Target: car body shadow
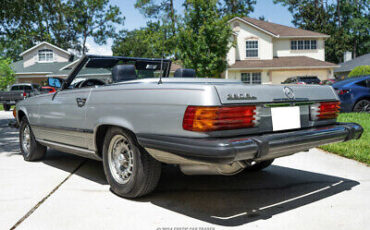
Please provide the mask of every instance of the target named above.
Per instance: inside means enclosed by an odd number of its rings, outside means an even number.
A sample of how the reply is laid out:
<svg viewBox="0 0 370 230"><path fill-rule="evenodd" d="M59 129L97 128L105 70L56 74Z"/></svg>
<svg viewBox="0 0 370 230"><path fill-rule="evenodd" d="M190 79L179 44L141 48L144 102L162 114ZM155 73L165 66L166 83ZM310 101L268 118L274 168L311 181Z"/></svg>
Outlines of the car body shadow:
<svg viewBox="0 0 370 230"><path fill-rule="evenodd" d="M288 211L320 200L334 195L350 189L355 186L359 185L359 182L343 178L300 170L292 168L277 166L273 165L263 171L252 173L243 172L234 176L188 176L184 175L175 168L168 167L164 170L158 186L155 192L145 197L138 199L138 201L149 202L166 209L194 218L207 222L224 226L237 226L249 223L255 221L269 219L274 215Z"/></svg>
<svg viewBox="0 0 370 230"><path fill-rule="evenodd" d="M155 191L145 197L134 199L139 202L149 202L157 206L206 222L223 226L238 226L260 220L268 219L275 215L321 200L351 189L361 183L350 179L274 165L260 172L245 172L232 176L186 176L177 167L169 165L163 165L161 178ZM67 158L84 163L83 167L76 171L75 174L103 185L107 184L101 162L90 160L52 150L49 150L48 156L43 162L53 167L72 172L63 161Z"/></svg>
<svg viewBox="0 0 370 230"><path fill-rule="evenodd" d="M277 214L289 211L326 198L350 189L360 184L359 182L349 179L291 168L273 165L263 171L252 173L243 172L234 176L187 176L181 173L176 166L163 165L162 175L157 188L154 192L144 197L135 200L139 202L149 202L160 207L206 222L223 226L238 226L260 220L268 219ZM101 161L87 160L88 159L50 149L42 163L74 174L103 185L107 185ZM1 152L10 152L20 155L18 142L14 140L11 144L0 146Z"/></svg>

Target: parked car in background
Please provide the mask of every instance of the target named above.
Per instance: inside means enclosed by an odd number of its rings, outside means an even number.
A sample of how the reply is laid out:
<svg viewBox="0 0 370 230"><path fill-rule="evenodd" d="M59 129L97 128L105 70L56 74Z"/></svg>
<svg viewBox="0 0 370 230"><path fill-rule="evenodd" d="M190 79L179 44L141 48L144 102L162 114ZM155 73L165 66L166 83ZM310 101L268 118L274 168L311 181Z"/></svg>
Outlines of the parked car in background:
<svg viewBox="0 0 370 230"><path fill-rule="evenodd" d="M337 81L334 79L327 79L329 80L325 80L321 81L321 85L331 85L335 83Z"/></svg>
<svg viewBox="0 0 370 230"><path fill-rule="evenodd" d="M57 90L53 87L49 86L43 86L40 88L40 92L43 93L55 93L56 91Z"/></svg>
<svg viewBox="0 0 370 230"><path fill-rule="evenodd" d="M21 84L16 84L12 85L9 91L6 91L0 92L0 104L3 104L3 107L5 111L9 111L12 105L14 105L19 101L23 100L25 98L40 94L40 87L38 84L24 83L19 83Z"/></svg>
<svg viewBox="0 0 370 230"><path fill-rule="evenodd" d="M284 84L320 84L320 82L321 82L319 78L315 76L303 76L301 77L291 77L287 79L283 82L280 83Z"/></svg>
<svg viewBox="0 0 370 230"><path fill-rule="evenodd" d="M173 78L169 78L171 60L164 59L97 56L88 55L81 58L57 92L53 94L43 94L17 103L16 116L20 126L20 148L25 160L30 161L38 160L45 156L48 147L90 158L103 161L104 172L112 191L121 196L131 198L142 196L152 191L157 185L161 172L161 163L177 165L183 173L190 175L234 175L244 170L257 171L270 166L275 158L286 156L324 144L360 138L363 130L360 125L353 123L338 123L336 119L339 111L339 98L330 86L272 85L247 85L238 80L202 78L196 78L194 71L177 70ZM78 87L69 87L81 73L90 70L104 68L111 71L111 79L104 84L96 79L88 78Z"/></svg>
<svg viewBox="0 0 370 230"><path fill-rule="evenodd" d="M346 80L340 81L332 85L338 95L341 102L341 111L346 112L370 112L370 76L359 77L351 78Z"/></svg>

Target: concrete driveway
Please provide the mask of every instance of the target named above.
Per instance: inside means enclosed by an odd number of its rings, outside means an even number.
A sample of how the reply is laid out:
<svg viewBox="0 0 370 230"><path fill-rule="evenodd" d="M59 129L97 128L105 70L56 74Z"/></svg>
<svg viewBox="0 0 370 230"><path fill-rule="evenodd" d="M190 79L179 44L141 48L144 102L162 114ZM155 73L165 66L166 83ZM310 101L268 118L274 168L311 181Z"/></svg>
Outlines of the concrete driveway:
<svg viewBox="0 0 370 230"><path fill-rule="evenodd" d="M212 176L185 176L174 167L165 166L157 191L152 194L138 200L129 200L118 197L109 191L100 162L88 160L49 149L46 159L40 162L25 162L19 152L18 141L18 130L6 127L12 113L0 111L0 229L14 228L19 229L170 229L239 229L339 229L368 229L370 222L370 169L363 164L314 149L310 151L279 159L269 168L259 173L243 173L232 177Z"/></svg>

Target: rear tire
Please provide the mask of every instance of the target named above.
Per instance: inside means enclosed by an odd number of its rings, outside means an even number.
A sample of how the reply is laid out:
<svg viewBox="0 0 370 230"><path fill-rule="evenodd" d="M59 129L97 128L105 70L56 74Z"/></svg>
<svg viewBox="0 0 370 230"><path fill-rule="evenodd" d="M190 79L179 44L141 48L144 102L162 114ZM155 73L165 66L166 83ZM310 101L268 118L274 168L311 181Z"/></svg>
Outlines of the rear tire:
<svg viewBox="0 0 370 230"><path fill-rule="evenodd" d="M254 166L246 167L244 170L244 171L249 172L255 172L260 171L268 167L273 163L274 159L270 160L268 160L259 162L253 165Z"/></svg>
<svg viewBox="0 0 370 230"><path fill-rule="evenodd" d="M370 100L364 99L359 101L358 101L353 108L353 112L370 112Z"/></svg>
<svg viewBox="0 0 370 230"><path fill-rule="evenodd" d="M11 105L5 104L3 104L3 107L4 111L9 111L11 107Z"/></svg>
<svg viewBox="0 0 370 230"><path fill-rule="evenodd" d="M127 198L136 198L147 194L153 191L157 185L161 174L161 163L153 158L147 151L138 144L134 136L124 129L116 127L112 127L106 133L103 146L103 164L106 177L112 191L119 196Z"/></svg>
<svg viewBox="0 0 370 230"><path fill-rule="evenodd" d="M25 161L35 161L40 160L45 157L47 149L47 147L42 145L38 142L36 140L33 134L32 130L26 117L22 118L19 130L19 135L20 149Z"/></svg>

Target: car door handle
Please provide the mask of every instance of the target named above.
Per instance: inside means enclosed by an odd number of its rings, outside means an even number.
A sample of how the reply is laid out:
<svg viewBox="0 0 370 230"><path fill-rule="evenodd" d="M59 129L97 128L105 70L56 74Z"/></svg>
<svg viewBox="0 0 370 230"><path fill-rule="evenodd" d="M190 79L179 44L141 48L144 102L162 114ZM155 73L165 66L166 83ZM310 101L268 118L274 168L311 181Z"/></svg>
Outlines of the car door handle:
<svg viewBox="0 0 370 230"><path fill-rule="evenodd" d="M83 107L84 106L86 102L86 98L76 98L76 100L78 107Z"/></svg>

